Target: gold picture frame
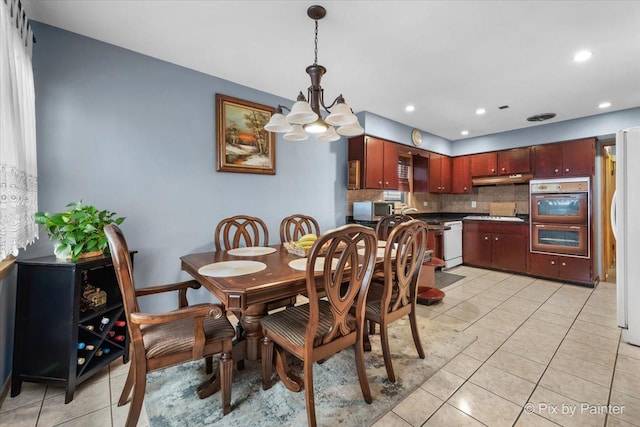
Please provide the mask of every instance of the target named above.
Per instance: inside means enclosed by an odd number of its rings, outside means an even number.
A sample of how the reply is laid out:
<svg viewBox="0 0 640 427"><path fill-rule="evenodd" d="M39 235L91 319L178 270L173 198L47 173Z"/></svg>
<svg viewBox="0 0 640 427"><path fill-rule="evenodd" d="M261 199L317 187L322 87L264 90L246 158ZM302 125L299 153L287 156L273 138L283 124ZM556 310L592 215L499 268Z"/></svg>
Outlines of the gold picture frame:
<svg viewBox="0 0 640 427"><path fill-rule="evenodd" d="M276 171L275 140L274 135L264 129L264 125L268 122L276 110L271 107L216 93L216 133L217 171L245 173L268 174L275 175Z"/></svg>

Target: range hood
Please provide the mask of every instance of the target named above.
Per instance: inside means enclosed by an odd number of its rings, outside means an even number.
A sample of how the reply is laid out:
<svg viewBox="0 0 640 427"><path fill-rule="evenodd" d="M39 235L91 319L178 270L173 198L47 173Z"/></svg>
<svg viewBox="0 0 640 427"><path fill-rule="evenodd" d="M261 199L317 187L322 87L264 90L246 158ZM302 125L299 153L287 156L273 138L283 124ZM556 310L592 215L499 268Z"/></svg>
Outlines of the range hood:
<svg viewBox="0 0 640 427"><path fill-rule="evenodd" d="M478 186L501 185L527 183L533 178L533 174L514 174L510 175L498 176L476 177L472 177L472 186Z"/></svg>

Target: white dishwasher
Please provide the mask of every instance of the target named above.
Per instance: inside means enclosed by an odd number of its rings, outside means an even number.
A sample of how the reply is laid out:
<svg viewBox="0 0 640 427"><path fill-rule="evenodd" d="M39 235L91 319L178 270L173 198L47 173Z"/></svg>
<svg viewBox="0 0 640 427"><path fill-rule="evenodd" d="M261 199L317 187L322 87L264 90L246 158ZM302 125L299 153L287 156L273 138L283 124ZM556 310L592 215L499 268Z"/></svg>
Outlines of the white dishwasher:
<svg viewBox="0 0 640 427"><path fill-rule="evenodd" d="M444 269L448 269L463 263L462 254L462 228L463 226L462 221L450 221L442 223L446 227L450 227L450 230L443 230L443 248L445 265Z"/></svg>

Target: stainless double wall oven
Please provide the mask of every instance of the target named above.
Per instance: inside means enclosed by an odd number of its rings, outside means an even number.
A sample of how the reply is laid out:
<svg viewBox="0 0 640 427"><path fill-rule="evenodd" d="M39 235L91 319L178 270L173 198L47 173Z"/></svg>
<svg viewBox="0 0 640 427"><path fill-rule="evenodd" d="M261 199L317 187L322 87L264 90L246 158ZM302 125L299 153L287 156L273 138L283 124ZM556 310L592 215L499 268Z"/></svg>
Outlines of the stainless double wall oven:
<svg viewBox="0 0 640 427"><path fill-rule="evenodd" d="M588 258L590 254L590 177L580 177L578 178L567 178L536 180L530 180L530 198L531 252L538 253L547 253Z"/></svg>

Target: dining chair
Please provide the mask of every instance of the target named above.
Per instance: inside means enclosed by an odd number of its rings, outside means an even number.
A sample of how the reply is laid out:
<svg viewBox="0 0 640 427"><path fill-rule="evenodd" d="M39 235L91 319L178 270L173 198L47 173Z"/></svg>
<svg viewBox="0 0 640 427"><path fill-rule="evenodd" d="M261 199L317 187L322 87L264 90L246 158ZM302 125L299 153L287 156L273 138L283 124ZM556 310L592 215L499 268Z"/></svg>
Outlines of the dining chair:
<svg viewBox="0 0 640 427"><path fill-rule="evenodd" d="M380 219L375 227L377 238L382 241L385 241L394 227L401 223L413 220L414 218L408 215L400 214L390 214ZM375 271L372 281L372 286L375 288L379 283L381 286L384 282L384 271ZM375 322L368 322L369 334L375 334ZM370 345L367 339L365 342L365 347L368 352L370 349ZM381 290L377 291L381 293Z"/></svg>
<svg viewBox="0 0 640 427"><path fill-rule="evenodd" d="M320 228L317 220L310 216L299 214L295 214L283 218L280 225L280 238L281 242L289 242L296 241L305 234L312 234L320 235Z"/></svg>
<svg viewBox="0 0 640 427"><path fill-rule="evenodd" d="M392 214L384 217L380 219L376 225L376 234L379 240L386 240L388 236L395 226L401 223L413 220L413 217L408 215L398 214Z"/></svg>
<svg viewBox="0 0 640 427"><path fill-rule="evenodd" d="M256 246L268 246L269 236L268 229L264 221L256 217L245 215L238 215L221 220L216 227L214 235L214 242L216 251L236 249L243 245L247 247Z"/></svg>
<svg viewBox="0 0 640 427"><path fill-rule="evenodd" d="M222 409L225 415L231 411L231 388L233 363L231 352L235 330L225 315L223 306L215 304L198 304L163 313L148 313L140 312L136 297L157 294L169 291L179 291L194 286L194 280L139 289L135 289L132 272L132 265L127 243L121 229L112 224L103 227L107 238L116 275L123 301L132 354L130 370L117 406L125 405L133 389L133 394L126 423L126 427L132 427L137 424L143 403L146 385L146 373L220 353L218 373L214 389L221 389Z"/></svg>
<svg viewBox="0 0 640 427"><path fill-rule="evenodd" d="M262 383L265 390L271 387L272 367L274 352L277 374L287 388L297 392L304 386L308 425L315 426L316 422L314 397L313 368L314 362L326 360L329 356L355 345L355 362L361 390L365 401L370 404L372 400L364 363L363 332L365 302L375 262L377 240L373 229L360 225L351 224L323 233L311 249L306 265L306 290L309 300L307 304L291 307L269 315L261 319L263 332L262 357ZM303 380L290 372L287 363L287 353L303 361ZM321 275L315 268L322 263ZM354 315L349 312L355 302ZM325 298L319 296L321 291Z"/></svg>
<svg viewBox="0 0 640 427"><path fill-rule="evenodd" d="M365 313L365 317L368 322L380 324L381 343L388 379L392 382L396 381L392 363L389 342L388 325L408 314L414 343L420 358L426 358L421 343L416 318L416 296L418 279L424 259L427 235L427 224L422 221L416 219L401 223L395 226L387 237L383 264L384 268L384 284L382 289L372 287L372 291L368 295Z"/></svg>

